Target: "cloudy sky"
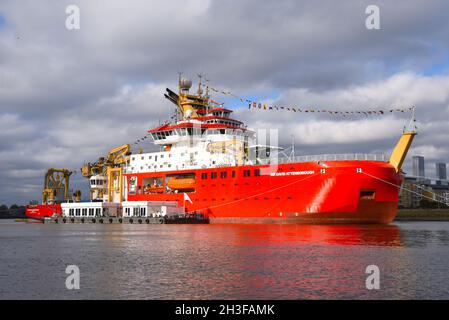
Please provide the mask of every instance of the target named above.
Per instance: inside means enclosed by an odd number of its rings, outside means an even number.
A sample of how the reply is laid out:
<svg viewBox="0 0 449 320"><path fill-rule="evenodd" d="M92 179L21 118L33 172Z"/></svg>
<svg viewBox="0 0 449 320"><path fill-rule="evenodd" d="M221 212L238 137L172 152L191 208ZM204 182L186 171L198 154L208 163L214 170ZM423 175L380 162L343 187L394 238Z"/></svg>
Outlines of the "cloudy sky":
<svg viewBox="0 0 449 320"><path fill-rule="evenodd" d="M205 73L212 86L232 91L239 95L282 105L310 106L346 110L416 106L419 132L410 154L425 155L427 175L434 175L434 161L448 162L449 112L449 4L448 0L355 1L315 1L243 0L239 1L209 0L166 1L162 0L0 0L0 203L23 203L40 198L44 172L50 167L80 168L85 160L94 160L115 146L132 142L146 134L147 129L167 119L173 111L173 106L162 97L166 87L176 88L177 73L181 71L193 79L197 73ZM381 152L389 154L409 116L401 114L367 118L357 117L349 119L327 115L310 115L250 110L237 100L226 99L227 105L252 128L279 128L281 144L288 144L293 133L298 154L366 152ZM380 8L380 30L369 30L365 27L366 7L372 3ZM66 7L75 3L80 9L80 30L66 29ZM71 182L84 189L86 182L77 174Z"/></svg>

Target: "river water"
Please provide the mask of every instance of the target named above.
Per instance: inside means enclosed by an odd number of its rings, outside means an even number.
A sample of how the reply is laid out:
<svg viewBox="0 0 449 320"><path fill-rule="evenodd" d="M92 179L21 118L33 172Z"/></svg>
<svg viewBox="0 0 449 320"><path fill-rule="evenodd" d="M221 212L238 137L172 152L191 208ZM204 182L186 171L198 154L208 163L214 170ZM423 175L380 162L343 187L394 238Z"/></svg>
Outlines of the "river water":
<svg viewBox="0 0 449 320"><path fill-rule="evenodd" d="M386 226L261 225L102 225L98 224L56 225L20 223L9 220L0 220L0 299L449 299L449 222L399 222ZM77 265L80 271L80 290L66 289L67 265ZM380 289L366 289L366 267L375 264L379 269Z"/></svg>

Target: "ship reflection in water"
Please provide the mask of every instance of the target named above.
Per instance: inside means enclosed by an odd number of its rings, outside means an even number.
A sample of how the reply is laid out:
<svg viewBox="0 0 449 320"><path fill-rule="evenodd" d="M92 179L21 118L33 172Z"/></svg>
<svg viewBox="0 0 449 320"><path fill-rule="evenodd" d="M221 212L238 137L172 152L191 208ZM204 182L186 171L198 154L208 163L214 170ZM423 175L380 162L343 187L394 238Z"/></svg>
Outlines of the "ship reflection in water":
<svg viewBox="0 0 449 320"><path fill-rule="evenodd" d="M398 246L401 246L400 235L400 229L394 225L258 225L250 226L240 225L237 235L237 240L257 242L264 241L274 244L287 245L295 245L303 243L308 245L319 244L350 245Z"/></svg>
<svg viewBox="0 0 449 320"><path fill-rule="evenodd" d="M427 222L411 222L385 226L358 225L342 226L314 225L34 225L0 223L1 258L0 267L0 298L131 299L335 299L449 298L449 283L445 268L449 265L449 223ZM65 267L70 264L78 265L81 273L81 290L67 290L65 286ZM366 290L366 267L373 264L379 266L381 288L377 290Z"/></svg>

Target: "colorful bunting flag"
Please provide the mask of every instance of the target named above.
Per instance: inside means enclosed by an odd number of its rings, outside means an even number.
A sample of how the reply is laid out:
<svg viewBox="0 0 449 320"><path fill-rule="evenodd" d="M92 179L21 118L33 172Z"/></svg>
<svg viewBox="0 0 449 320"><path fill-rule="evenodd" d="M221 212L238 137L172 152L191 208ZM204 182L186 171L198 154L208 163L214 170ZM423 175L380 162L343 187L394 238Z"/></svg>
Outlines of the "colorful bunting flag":
<svg viewBox="0 0 449 320"><path fill-rule="evenodd" d="M339 110L317 109L313 108L303 109L296 107L298 106L288 107L278 106L276 105L272 106L266 103L257 102L250 99L245 99L236 95L229 91L215 89L210 87L211 90L218 93L221 93L228 96L232 96L238 99L242 102L248 102L248 109L251 109L251 107L266 110L284 110L296 112L313 113L327 113L331 115L340 115L346 117L349 115L354 115L356 114L368 116L375 115L383 115L387 112L393 113L394 112L399 112L403 113L405 112L414 110L414 106L406 108L395 108L387 110Z"/></svg>

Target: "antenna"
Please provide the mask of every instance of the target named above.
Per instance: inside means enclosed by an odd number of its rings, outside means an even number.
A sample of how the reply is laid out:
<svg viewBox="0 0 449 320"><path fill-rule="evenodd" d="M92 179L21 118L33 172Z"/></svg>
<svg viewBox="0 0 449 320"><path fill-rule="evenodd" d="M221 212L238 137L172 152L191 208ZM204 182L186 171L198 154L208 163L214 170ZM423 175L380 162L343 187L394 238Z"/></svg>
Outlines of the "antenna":
<svg viewBox="0 0 449 320"><path fill-rule="evenodd" d="M205 100L206 104L206 114L208 114L209 110L209 97L210 99L209 92L209 79L204 80L206 81L206 91L205 96L206 102Z"/></svg>
<svg viewBox="0 0 449 320"><path fill-rule="evenodd" d="M407 127L403 129L405 130L403 131L412 132L416 133L417 129L416 122L416 107L414 106L411 107L412 115L410 121Z"/></svg>
<svg viewBox="0 0 449 320"><path fill-rule="evenodd" d="M176 72L178 73L178 91L181 92L181 79L183 74L184 73L180 71Z"/></svg>
<svg viewBox="0 0 449 320"><path fill-rule="evenodd" d="M200 95L202 94L202 79L203 75L200 73L198 74L197 75L199 79L198 90L197 92L199 96Z"/></svg>
<svg viewBox="0 0 449 320"><path fill-rule="evenodd" d="M292 133L291 138L291 154L292 160L295 155L295 137Z"/></svg>
<svg viewBox="0 0 449 320"><path fill-rule="evenodd" d="M206 99L209 99L209 79L205 79L206 85L206 91L205 95Z"/></svg>

